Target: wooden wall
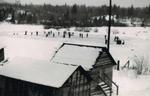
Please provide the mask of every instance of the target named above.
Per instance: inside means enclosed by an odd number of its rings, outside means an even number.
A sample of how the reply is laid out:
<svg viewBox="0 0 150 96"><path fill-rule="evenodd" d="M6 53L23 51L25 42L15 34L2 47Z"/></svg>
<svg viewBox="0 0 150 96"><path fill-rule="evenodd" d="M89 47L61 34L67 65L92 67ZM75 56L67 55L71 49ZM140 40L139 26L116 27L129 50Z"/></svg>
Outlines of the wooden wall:
<svg viewBox="0 0 150 96"><path fill-rule="evenodd" d="M6 77L2 76L0 76L0 81L3 81L1 82L0 83L0 94L1 94L0 96L56 96L54 92L56 91L56 88L49 87L37 84L32 83L19 80Z"/></svg>
<svg viewBox="0 0 150 96"><path fill-rule="evenodd" d="M63 89L63 94L64 92L63 96L90 96L90 83L91 83L89 79L89 78L86 77L84 73L82 73L82 70L77 70L79 71L75 71L73 74L64 85L62 91ZM64 91L70 91L68 92L64 93L66 92ZM67 93L69 94L66 94Z"/></svg>
<svg viewBox="0 0 150 96"><path fill-rule="evenodd" d="M113 69L114 64L115 66L114 62L115 63L112 59L110 55L106 52L100 52L99 56L96 61L95 65L93 65L93 68L92 68L90 73L93 79L94 79L98 78L96 77L99 76L106 81L111 85L112 82L111 82L105 78L104 74L102 73L104 73L111 79L112 79Z"/></svg>

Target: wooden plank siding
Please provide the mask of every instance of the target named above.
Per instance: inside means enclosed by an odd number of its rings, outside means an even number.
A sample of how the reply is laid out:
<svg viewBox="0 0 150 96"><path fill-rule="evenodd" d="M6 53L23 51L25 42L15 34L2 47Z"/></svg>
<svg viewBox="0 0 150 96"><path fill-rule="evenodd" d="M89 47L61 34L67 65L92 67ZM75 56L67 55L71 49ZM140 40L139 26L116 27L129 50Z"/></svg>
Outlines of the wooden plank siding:
<svg viewBox="0 0 150 96"><path fill-rule="evenodd" d="M80 69L80 70L74 72L73 74L67 81L63 86L63 90L67 91L65 90L69 89L69 95L68 95L65 93L66 94L62 96L70 96L70 95L73 96L90 96L90 90L89 92L90 88L91 79L92 78L88 77L89 78L85 77L85 73L81 71L84 71Z"/></svg>
<svg viewBox="0 0 150 96"><path fill-rule="evenodd" d="M97 81L97 84L103 81L100 79L98 79L98 75L99 76L106 82L111 86L112 84L111 85L112 81L111 83L109 79L108 81L106 77L105 79L104 73L103 75L104 72L111 80L112 78L113 71L112 73L113 69L113 66L116 64L109 53L106 51L102 52L101 53L100 51L99 56L96 60L95 65L94 63L93 67L90 72L89 72L92 78L96 81ZM95 85L96 87L96 84L93 84L93 87Z"/></svg>
<svg viewBox="0 0 150 96"><path fill-rule="evenodd" d="M5 86L2 88L2 86L0 90L1 94L0 92L1 95L0 96L48 96L46 95L51 96L56 96L54 93L54 92L56 89L57 88L47 87L49 86L44 86L37 84L29 82L24 81L11 78L2 76L0 76L2 81L3 78L4 82L3 82ZM1 84L3 83L1 82L0 82Z"/></svg>
<svg viewBox="0 0 150 96"><path fill-rule="evenodd" d="M100 52L100 56L98 57L94 66L95 67L105 66L110 65L115 65L115 63L113 59L111 57L109 53L105 52Z"/></svg>

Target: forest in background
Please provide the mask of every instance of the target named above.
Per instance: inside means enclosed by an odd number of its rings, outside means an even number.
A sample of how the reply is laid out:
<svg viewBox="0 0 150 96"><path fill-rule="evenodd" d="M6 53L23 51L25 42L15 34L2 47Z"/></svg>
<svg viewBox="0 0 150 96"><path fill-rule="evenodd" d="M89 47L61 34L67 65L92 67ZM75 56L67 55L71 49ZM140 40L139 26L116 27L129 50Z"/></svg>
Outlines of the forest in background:
<svg viewBox="0 0 150 96"><path fill-rule="evenodd" d="M56 6L48 4L40 5L35 5L31 4L29 5L13 4L5 3L1 3L0 6L0 21L9 21L13 23L22 24L44 24L49 26L47 27L59 26L63 27L78 26L82 26L86 27L91 26L107 26L108 22L107 18L108 16L109 7L105 5L100 6L98 7L81 5L77 5L75 4L71 6L64 4L66 5L56 5ZM146 7L140 8L136 8L132 5L129 7L122 7L115 5L113 5L112 8L112 26L127 26L126 24L119 22L122 20L130 20L132 25L132 22L139 21L141 22L141 26L143 26L147 24L150 20L150 5Z"/></svg>

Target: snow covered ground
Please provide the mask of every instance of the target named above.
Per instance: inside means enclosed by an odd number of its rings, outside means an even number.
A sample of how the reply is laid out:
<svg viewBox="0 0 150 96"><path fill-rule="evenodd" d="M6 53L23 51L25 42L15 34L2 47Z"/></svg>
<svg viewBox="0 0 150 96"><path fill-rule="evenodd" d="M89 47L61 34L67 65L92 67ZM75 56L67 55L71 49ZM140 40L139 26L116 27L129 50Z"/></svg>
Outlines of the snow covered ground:
<svg viewBox="0 0 150 96"><path fill-rule="evenodd" d="M70 39L69 37L63 38L63 31L67 29L61 29L57 30L53 29L45 30L42 25L16 25L5 23L0 23L0 46L5 46L6 54L6 58L12 59L16 56L33 57L37 59L41 59L48 60L53 56L48 54L52 54L57 51L57 50L63 42L75 43L102 46L106 46L104 43L104 35L107 35L107 27L101 27L89 28L92 29L88 33L88 37L85 36L87 36L87 32L83 33L83 38L79 37L79 34L83 32L76 31L74 27L69 29L69 32L74 32L74 37L73 35ZM120 63L122 67L127 61L132 59L132 57L137 56L145 56L147 60L147 62L150 66L150 54L149 50L150 46L150 27L112 27L110 49L110 51L112 55L116 61L120 60ZM128 71L123 70L119 71L114 71L114 81L118 84L120 89L119 94L120 92L119 96L149 96L150 92L150 86L149 82L150 80L150 76L148 75L137 76L136 78L129 75ZM114 38L115 36L119 36L121 40L125 40L125 45L118 45L114 42ZM53 33L47 37L46 38L46 34L51 31L53 31ZM38 36L36 36L36 31L40 32ZM24 34L26 30L29 34L25 35ZM98 32L94 32L97 28ZM53 38L53 34L54 32L55 36ZM48 51L48 50L52 50L53 51Z"/></svg>
<svg viewBox="0 0 150 96"><path fill-rule="evenodd" d="M119 84L119 96L149 96L150 92L150 85L149 83L150 79L150 75L142 75L135 78L134 76L128 76L130 75L129 73L131 72L127 71L118 71L114 70L114 74L113 78L114 76L114 81L117 82L118 86ZM112 95L115 96L117 95Z"/></svg>

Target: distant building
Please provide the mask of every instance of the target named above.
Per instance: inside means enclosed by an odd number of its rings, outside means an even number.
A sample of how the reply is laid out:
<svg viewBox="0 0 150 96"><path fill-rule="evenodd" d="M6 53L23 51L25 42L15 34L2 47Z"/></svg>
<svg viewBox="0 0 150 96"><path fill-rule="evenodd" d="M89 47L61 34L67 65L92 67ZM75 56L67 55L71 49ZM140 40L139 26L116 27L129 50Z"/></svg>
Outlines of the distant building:
<svg viewBox="0 0 150 96"><path fill-rule="evenodd" d="M128 25L126 26L141 26L142 24L142 19L141 18L133 17L135 18L131 18L125 17L127 18L120 18L119 17L118 22Z"/></svg>
<svg viewBox="0 0 150 96"><path fill-rule="evenodd" d="M109 20L109 15L105 15L101 16L95 16L91 17L90 21L91 20L92 23L94 20L94 19L98 20L103 19L107 21ZM116 22L117 22L117 17L118 16L114 15L110 17L112 18L111 19Z"/></svg>

